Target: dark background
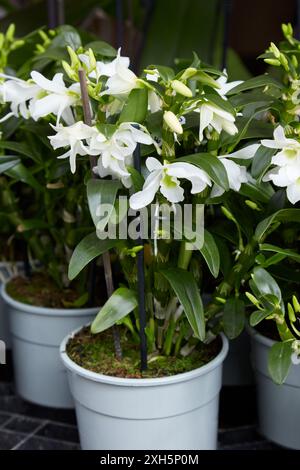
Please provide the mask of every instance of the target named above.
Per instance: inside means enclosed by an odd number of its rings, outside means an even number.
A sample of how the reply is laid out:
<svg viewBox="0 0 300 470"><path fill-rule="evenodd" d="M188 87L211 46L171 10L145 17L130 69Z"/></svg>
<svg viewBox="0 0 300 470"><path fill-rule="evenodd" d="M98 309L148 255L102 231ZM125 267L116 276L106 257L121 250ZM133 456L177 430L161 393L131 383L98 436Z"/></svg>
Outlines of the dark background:
<svg viewBox="0 0 300 470"><path fill-rule="evenodd" d="M44 25L54 26L57 21L77 26L92 33L116 46L122 44L123 53L129 54L137 68L152 63L172 65L175 58L190 58L193 50L197 52L202 59L218 66L222 66L224 52L226 48L227 66L231 78L247 78L251 74L263 73L266 64L256 59L259 54L263 52L271 41L278 42L282 38L281 23L290 21L299 32L300 8L300 0L134 0L52 0L0 0L0 29L4 30L10 22L16 23L18 36ZM55 19L51 11L51 4L56 4L58 13ZM118 20L118 12L121 12L123 21Z"/></svg>

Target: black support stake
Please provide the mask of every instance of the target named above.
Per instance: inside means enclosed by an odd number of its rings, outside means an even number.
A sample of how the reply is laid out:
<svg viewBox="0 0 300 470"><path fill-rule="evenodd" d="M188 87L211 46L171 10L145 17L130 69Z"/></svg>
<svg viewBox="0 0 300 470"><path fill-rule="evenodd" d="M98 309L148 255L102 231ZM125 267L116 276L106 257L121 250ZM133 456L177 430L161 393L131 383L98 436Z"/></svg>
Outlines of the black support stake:
<svg viewBox="0 0 300 470"><path fill-rule="evenodd" d="M229 43L230 28L230 24L232 5L232 0L224 0L223 4L224 12L224 21L223 34L222 55L221 66L222 70L226 68L227 64L228 53Z"/></svg>
<svg viewBox="0 0 300 470"><path fill-rule="evenodd" d="M53 29L60 25L64 24L64 0L47 0L47 7L48 23L48 27L49 29Z"/></svg>
<svg viewBox="0 0 300 470"><path fill-rule="evenodd" d="M138 291L139 312L140 332L140 347L141 367L141 371L147 370L147 340L145 331L146 325L145 295L145 283L144 260L144 249L139 251L137 255L137 273L138 281L137 279ZM140 174L141 170L140 144L138 144L134 153L134 167ZM143 240L141 234L137 242L138 244L143 245ZM142 227L140 223L140 231L142 231Z"/></svg>
<svg viewBox="0 0 300 470"><path fill-rule="evenodd" d="M116 27L117 29L116 34L116 38L117 48L122 47L123 45L124 39L124 35L123 14L123 3L122 5L123 0L115 0L116 18Z"/></svg>

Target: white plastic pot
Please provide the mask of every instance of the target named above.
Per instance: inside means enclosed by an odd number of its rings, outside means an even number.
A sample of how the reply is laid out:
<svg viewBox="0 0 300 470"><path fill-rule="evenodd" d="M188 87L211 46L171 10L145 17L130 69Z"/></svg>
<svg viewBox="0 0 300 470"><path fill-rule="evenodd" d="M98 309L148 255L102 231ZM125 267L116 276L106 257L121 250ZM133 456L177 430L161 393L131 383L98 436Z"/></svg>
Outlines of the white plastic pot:
<svg viewBox="0 0 300 470"><path fill-rule="evenodd" d="M228 350L228 340L222 335L222 349L216 358L201 368L188 372L165 378L131 379L112 377L91 372L75 364L66 354L66 346L71 336L67 336L61 346L61 358L68 371L70 388L74 398L80 437L81 447L85 450L112 450L116 449L131 450L148 449L167 450L216 449L217 441L219 392L222 384L222 365Z"/></svg>
<svg viewBox="0 0 300 470"><path fill-rule="evenodd" d="M23 398L33 403L45 406L59 408L74 408L74 403L68 386L67 375L59 357L59 346L64 336L75 328L80 327L93 319L98 312L100 308L72 309L56 309L31 306L14 300L7 294L4 283L1 289L2 296L9 308L9 320L12 339L12 345L16 392Z"/></svg>
<svg viewBox="0 0 300 470"><path fill-rule="evenodd" d="M270 377L268 370L268 353L274 341L260 334L255 330L249 327L249 331L251 338L251 352L252 360L257 386L259 429L260 433L269 440L288 448L300 450L300 366L292 365L287 378L284 384L280 385L275 384Z"/></svg>
<svg viewBox="0 0 300 470"><path fill-rule="evenodd" d="M8 309L7 306L0 296L0 340L4 341L7 349L11 349L11 337L9 329ZM0 262L0 288L2 283L10 279L14 276L20 274L24 273L24 262Z"/></svg>

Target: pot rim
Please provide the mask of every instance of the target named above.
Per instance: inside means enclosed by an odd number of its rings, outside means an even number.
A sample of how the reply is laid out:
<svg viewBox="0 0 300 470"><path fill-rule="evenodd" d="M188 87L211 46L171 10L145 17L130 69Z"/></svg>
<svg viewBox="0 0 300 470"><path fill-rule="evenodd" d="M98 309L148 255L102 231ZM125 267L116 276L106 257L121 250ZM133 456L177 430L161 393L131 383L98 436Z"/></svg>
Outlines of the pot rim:
<svg viewBox="0 0 300 470"><path fill-rule="evenodd" d="M65 315L80 316L89 316L93 313L97 314L101 308L101 307L74 308L62 309L64 308L57 308L41 307L23 303L12 298L6 291L6 286L9 280L1 285L1 295L2 297L8 305L24 312L37 315L53 315L61 316Z"/></svg>
<svg viewBox="0 0 300 470"><path fill-rule="evenodd" d="M60 346L60 353L61 359L67 369L74 373L76 373L80 376L91 381L104 383L109 385L133 387L162 386L191 380L208 373L220 365L224 360L227 355L229 348L229 341L223 333L219 334L222 340L222 346L221 350L215 358L205 365L191 371L186 372L167 377L153 378L144 378L139 379L135 378L125 378L110 376L90 371L75 363L68 355L66 351L66 347L69 340L74 337L75 334L83 328L83 326L81 326L65 337Z"/></svg>
<svg viewBox="0 0 300 470"><path fill-rule="evenodd" d="M269 338L265 336L260 333L254 328L249 325L247 325L246 328L248 332L251 337L252 338L256 340L262 344L268 347L272 347L276 342L276 341Z"/></svg>

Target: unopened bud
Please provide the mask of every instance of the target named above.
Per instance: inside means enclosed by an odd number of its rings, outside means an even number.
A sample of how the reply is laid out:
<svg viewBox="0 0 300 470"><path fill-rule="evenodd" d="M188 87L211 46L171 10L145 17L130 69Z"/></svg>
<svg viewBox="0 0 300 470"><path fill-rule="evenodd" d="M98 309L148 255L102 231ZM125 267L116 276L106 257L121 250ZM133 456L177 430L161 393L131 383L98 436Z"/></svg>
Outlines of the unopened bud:
<svg viewBox="0 0 300 470"><path fill-rule="evenodd" d="M296 320L295 314L292 306L289 302L287 306L288 310L288 315L291 322L294 323Z"/></svg>
<svg viewBox="0 0 300 470"><path fill-rule="evenodd" d="M88 52L90 63L90 71L94 70L96 68L97 62L96 64L96 59L93 51L90 47L88 51Z"/></svg>
<svg viewBox="0 0 300 470"><path fill-rule="evenodd" d="M264 62L265 62L270 65L276 66L280 66L281 64L279 60L277 59L266 58L265 60L264 58Z"/></svg>
<svg viewBox="0 0 300 470"><path fill-rule="evenodd" d="M12 22L8 28L6 32L6 39L11 42L13 41L15 32L15 26Z"/></svg>
<svg viewBox="0 0 300 470"><path fill-rule="evenodd" d="M296 313L299 313L300 311L300 305L296 296L294 295L293 294L292 300L293 306Z"/></svg>
<svg viewBox="0 0 300 470"><path fill-rule="evenodd" d="M67 46L67 48L71 61L71 67L74 69L78 69L81 65L78 57L74 50L69 46Z"/></svg>
<svg viewBox="0 0 300 470"><path fill-rule="evenodd" d="M270 49L273 53L276 58L279 59L280 57L280 52L276 45L272 42L271 41Z"/></svg>
<svg viewBox="0 0 300 470"><path fill-rule="evenodd" d="M249 207L254 210L259 211L261 210L258 205L254 202L250 200L245 200L245 204Z"/></svg>
<svg viewBox="0 0 300 470"><path fill-rule="evenodd" d="M77 81L78 79L77 74L66 61L62 61L62 65L68 77L72 80Z"/></svg>
<svg viewBox="0 0 300 470"><path fill-rule="evenodd" d="M293 56L291 57L293 66L296 68L298 67L298 60L296 56L295 55L291 55Z"/></svg>
<svg viewBox="0 0 300 470"><path fill-rule="evenodd" d="M192 90L180 81L178 80L174 80L171 82L171 86L173 90L182 95L186 97L191 98L193 95Z"/></svg>
<svg viewBox="0 0 300 470"><path fill-rule="evenodd" d="M190 79L191 77L197 73L197 69L192 67L190 67L186 69L181 76L181 79L184 80Z"/></svg>
<svg viewBox="0 0 300 470"><path fill-rule="evenodd" d="M285 71L289 72L289 64L287 59L285 55L281 53L280 56L280 61L285 70Z"/></svg>
<svg viewBox="0 0 300 470"><path fill-rule="evenodd" d="M178 119L174 113L170 111L165 111L164 114L163 118L168 127L174 132L178 134L182 134L183 133L183 129Z"/></svg>
<svg viewBox="0 0 300 470"><path fill-rule="evenodd" d="M235 219L231 212L225 207L223 206L222 205L221 209L224 215L230 220L234 222L235 222Z"/></svg>
<svg viewBox="0 0 300 470"><path fill-rule="evenodd" d="M248 292L245 293L245 294L250 301L257 307L261 306L260 305L259 301L258 300L255 296Z"/></svg>

